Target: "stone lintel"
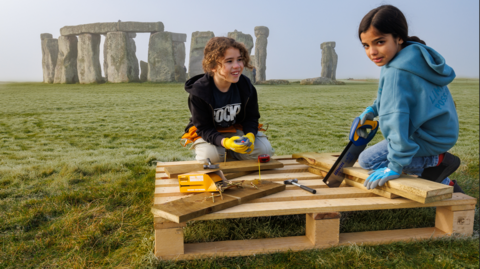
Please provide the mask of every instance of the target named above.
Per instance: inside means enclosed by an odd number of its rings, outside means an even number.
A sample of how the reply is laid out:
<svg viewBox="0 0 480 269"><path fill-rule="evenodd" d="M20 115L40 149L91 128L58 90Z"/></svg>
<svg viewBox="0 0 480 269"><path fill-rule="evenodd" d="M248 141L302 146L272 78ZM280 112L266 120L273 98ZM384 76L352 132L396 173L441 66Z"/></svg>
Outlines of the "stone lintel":
<svg viewBox="0 0 480 269"><path fill-rule="evenodd" d="M157 32L164 32L164 26L162 22L110 22L108 23L95 23L87 24L72 26L65 26L60 29L61 35L78 35L87 33L96 34L105 34L109 32L115 32L119 31L128 32L140 33Z"/></svg>
<svg viewBox="0 0 480 269"><path fill-rule="evenodd" d="M175 42L186 42L187 36L185 33L172 33L174 32L171 33L172 37L172 41Z"/></svg>

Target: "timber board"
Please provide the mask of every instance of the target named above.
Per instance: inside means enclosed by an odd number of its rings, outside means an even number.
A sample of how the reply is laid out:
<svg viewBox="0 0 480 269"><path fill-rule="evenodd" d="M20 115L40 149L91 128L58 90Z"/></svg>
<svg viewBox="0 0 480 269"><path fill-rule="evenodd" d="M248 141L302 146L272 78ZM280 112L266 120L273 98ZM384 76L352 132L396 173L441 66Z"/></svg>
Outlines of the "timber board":
<svg viewBox="0 0 480 269"><path fill-rule="evenodd" d="M246 182L243 184L244 188L236 188L225 190L223 193L223 199L220 197L215 197L215 201L211 199L211 193L201 193L191 196L186 193L184 198L162 204L152 206L152 213L157 216L164 218L177 223L184 222L203 215L221 210L245 203L248 201L279 192L285 190L285 185L271 182L269 181L263 181L259 184L256 184L257 188L252 187ZM214 195L218 195L218 193L214 193Z"/></svg>
<svg viewBox="0 0 480 269"><path fill-rule="evenodd" d="M252 217L275 216L312 213L331 212L360 211L371 210L397 209L408 208L415 208L445 206L470 205L476 204L476 199L464 194L458 193L454 193L452 198L426 204L419 203L405 198L391 199L380 197L376 197L332 199L326 199L302 201L289 201L262 203L249 203L243 204L199 217L194 220L205 220Z"/></svg>
<svg viewBox="0 0 480 269"><path fill-rule="evenodd" d="M350 233L340 233L340 240L338 244L326 244L314 246L306 236L300 236L262 239L240 240L184 244L184 254L175 255L159 256L164 259L171 260L185 260L209 257L222 257L243 256L261 254L269 254L281 251L299 251L311 249L322 249L337 246L354 244L359 245L365 244L370 245L382 244L403 241L408 241L441 237L446 236L445 232L432 227L433 228L420 228L396 230L375 231Z"/></svg>
<svg viewBox="0 0 480 269"><path fill-rule="evenodd" d="M443 199L450 198L453 191L453 187L438 183L406 175L401 175L398 179L387 181L384 186L378 186L377 189L378 189L407 198L423 203L428 203ZM306 163L317 168L328 172L338 158L336 153L319 153L310 152L306 153L294 154L292 156L302 163ZM343 173L348 176L348 178L361 183L369 176L368 171L359 167L357 162L353 167L344 168Z"/></svg>
<svg viewBox="0 0 480 269"><path fill-rule="evenodd" d="M220 168L216 169L204 169L202 164L197 163L195 164L187 164L172 166L165 167L165 173L171 178L177 177L182 174L188 173L194 171L198 171L202 170L209 171L213 171L222 170L224 174L226 173L248 171L259 171L259 165L261 170L280 168L284 166L281 162L275 160L271 160L267 163L260 163L256 160L244 160L240 161L235 161L223 163L218 163Z"/></svg>

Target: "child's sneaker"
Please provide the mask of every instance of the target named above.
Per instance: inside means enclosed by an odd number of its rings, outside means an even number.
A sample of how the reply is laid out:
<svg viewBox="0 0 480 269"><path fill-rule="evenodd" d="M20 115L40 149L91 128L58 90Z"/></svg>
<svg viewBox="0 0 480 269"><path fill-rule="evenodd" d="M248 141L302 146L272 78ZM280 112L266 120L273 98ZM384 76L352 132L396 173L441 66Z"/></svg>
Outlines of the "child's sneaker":
<svg viewBox="0 0 480 269"><path fill-rule="evenodd" d="M451 180L452 183L453 181L454 193L461 193L465 194L465 193L457 183L457 181L455 180Z"/></svg>
<svg viewBox="0 0 480 269"><path fill-rule="evenodd" d="M440 183L447 177L457 170L461 163L460 159L456 156L446 152L441 163L435 167L431 167L425 168L420 177L429 180L434 181Z"/></svg>

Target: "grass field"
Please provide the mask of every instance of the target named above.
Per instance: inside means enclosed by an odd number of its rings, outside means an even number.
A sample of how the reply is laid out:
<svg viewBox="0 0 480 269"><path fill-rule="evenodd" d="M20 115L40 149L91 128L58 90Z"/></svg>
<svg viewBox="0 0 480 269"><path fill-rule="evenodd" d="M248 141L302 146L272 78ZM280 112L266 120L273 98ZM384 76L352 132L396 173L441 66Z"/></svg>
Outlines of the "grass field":
<svg viewBox="0 0 480 269"><path fill-rule="evenodd" d="M478 268L479 260L479 215L477 206L474 237L434 240L376 246L361 246L339 247L318 251L293 252L232 258L220 258L175 262L158 261L153 255L153 218L150 212L154 188L154 161L192 160L192 152L180 146L179 139L188 120L187 95L181 84L147 84L57 85L34 83L0 84L0 268L25 268L34 267L57 268L102 267L220 268L373 267ZM292 85L288 86L258 86L261 122L270 124L267 134L278 155L309 151L326 152L340 152L347 143L347 135L352 119L374 100L376 93L376 82L350 82L343 86ZM479 198L479 80L458 80L449 85L456 103L460 121L460 139L451 152L462 159L462 167L450 178L457 179L468 195ZM185 242L194 242L304 235L304 216L294 216L189 222L185 230ZM355 212L342 214L341 232L349 232L434 226L435 209L420 209ZM372 143L381 142L382 136L378 134Z"/></svg>

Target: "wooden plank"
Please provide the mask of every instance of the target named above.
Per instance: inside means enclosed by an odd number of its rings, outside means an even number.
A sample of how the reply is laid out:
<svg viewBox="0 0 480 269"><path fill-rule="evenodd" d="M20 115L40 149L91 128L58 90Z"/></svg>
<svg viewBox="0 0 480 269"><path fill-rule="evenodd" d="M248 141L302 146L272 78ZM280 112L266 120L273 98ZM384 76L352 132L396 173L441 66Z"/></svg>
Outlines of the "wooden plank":
<svg viewBox="0 0 480 269"><path fill-rule="evenodd" d="M225 219L230 218L253 217L304 214L315 212L329 212L336 211L340 212L349 211L379 210L388 209L414 208L443 206L448 206L472 204L476 204L476 199L464 194L459 193L455 193L451 199L434 202L427 204L419 203L405 198L391 199L380 197L354 198L336 199L328 199L301 201L273 202L267 203L249 203L240 205L196 218L196 220Z"/></svg>
<svg viewBox="0 0 480 269"><path fill-rule="evenodd" d="M294 159L291 159L287 160L277 160L282 163L286 166L291 165L299 165L299 163Z"/></svg>
<svg viewBox="0 0 480 269"><path fill-rule="evenodd" d="M190 195L182 196L176 196L158 197L154 197L154 205L164 204L165 203L181 199L189 196L193 196L195 194L188 194Z"/></svg>
<svg viewBox="0 0 480 269"><path fill-rule="evenodd" d="M453 193L453 187L430 181L421 179L414 177L405 175L401 175L399 178L389 181L383 186L377 188L391 193L417 201L426 203L435 201L439 199L444 199L451 196L447 195ZM299 154L293 154L294 158L300 159L309 164L319 168L328 171L337 159L337 154L333 153L303 153ZM357 163L354 167L344 168L343 170L344 174L360 179L356 182L364 183L360 180L365 180L369 175L367 170L360 168ZM422 198L429 198L431 197L435 197L437 198L425 199Z"/></svg>
<svg viewBox="0 0 480 269"><path fill-rule="evenodd" d="M164 185L158 186L155 189L154 195L155 199L162 197L186 197L191 195L189 194L180 192L178 181L174 184L169 184L168 186ZM308 187L313 188L327 188L327 187L322 180L306 180L302 181L299 181L299 183ZM173 198L174 199L161 199L155 200L155 204L164 203L159 201L163 201L165 202L169 201L178 200ZM286 188L288 190L299 190L299 187L292 185L287 185ZM274 182L276 183L283 184L283 182ZM160 181L166 181L164 180L157 180Z"/></svg>
<svg viewBox="0 0 480 269"><path fill-rule="evenodd" d="M177 187L179 186L179 182L178 179L159 179L155 180L155 186L158 187L172 187L176 186Z"/></svg>
<svg viewBox="0 0 480 269"><path fill-rule="evenodd" d="M401 196L399 196L383 190L375 188L376 189L367 190L367 188L361 183L346 178L344 181L345 181L347 185L358 188L359 189L371 192L377 195L390 199L398 198Z"/></svg>
<svg viewBox="0 0 480 269"><path fill-rule="evenodd" d="M292 159L292 155L290 154L288 155L275 155L271 157L271 159L280 160L287 160Z"/></svg>
<svg viewBox="0 0 480 269"><path fill-rule="evenodd" d="M355 187L360 189L369 191L377 195L387 198L391 199L401 197L399 196L391 193L377 188L371 190L367 190L362 184L348 179L350 176L347 175L347 177L342 184L344 184ZM316 174L325 177L328 172L329 171L323 171L327 169L321 168L323 169L316 167L308 167L308 172Z"/></svg>
<svg viewBox="0 0 480 269"><path fill-rule="evenodd" d="M445 236L446 234L442 231L433 227L423 228L406 229L394 230L372 231L364 232L348 233L344 233L340 234L340 240L339 245L349 245L355 243L359 245L361 244L368 245L373 245L384 244L401 241L405 242L423 239L428 239Z"/></svg>
<svg viewBox="0 0 480 269"><path fill-rule="evenodd" d="M304 153L300 153L294 154L293 153L292 158L296 159L298 163L307 164L313 166L327 169L327 171L333 166L336 160L337 160L341 153L322 153L310 152L306 152ZM354 167L360 167L358 163L358 162L354 164Z"/></svg>
<svg viewBox="0 0 480 269"><path fill-rule="evenodd" d="M237 178L231 181L250 180L259 179L261 176L261 180L276 181L283 181L289 179L297 178L299 181L302 180L317 179L321 179L321 177L317 175L307 172L302 172L298 173L283 173L277 174L279 173L269 174L261 173L259 178L258 173L253 173L249 175Z"/></svg>
<svg viewBox="0 0 480 269"><path fill-rule="evenodd" d="M327 187L321 179L320 177L307 173L303 173L299 174L289 175L289 177L281 176L283 177L277 176L262 176L261 179L271 181L283 181L288 179L295 178L299 179L299 183L310 187L315 186ZM160 179L155 181L155 187L179 187L178 179ZM259 178L256 176L251 177L241 177L231 180L235 182L241 180L253 180Z"/></svg>
<svg viewBox="0 0 480 269"><path fill-rule="evenodd" d="M181 255L155 255L168 260L183 260L194 259L202 257L224 257L242 256L272 253L280 251L300 251L310 249L319 249L331 247L330 245L320 245L314 246L306 236L297 236L293 237L271 238L265 239L237 240L201 243L185 244L185 254ZM393 242L435 238L445 236L445 233L435 228L418 228L412 229L350 233L341 233L339 239L339 245L383 244Z"/></svg>
<svg viewBox="0 0 480 269"><path fill-rule="evenodd" d="M266 174L285 173L292 173L307 172L307 171L309 167L308 165L301 164L297 164L295 165L291 165L285 166L282 168L278 168L262 171L261 174Z"/></svg>
<svg viewBox="0 0 480 269"><path fill-rule="evenodd" d="M446 207L444 207L449 209L447 210L454 211L462 211L471 210L475 210L475 205L462 205L460 206L452 206Z"/></svg>
<svg viewBox="0 0 480 269"><path fill-rule="evenodd" d="M475 215L475 210L457 211L452 211L448 208L442 207L437 207L436 212L435 227L443 231L447 234L458 234L466 236L471 236L473 232L473 228Z"/></svg>
<svg viewBox="0 0 480 269"><path fill-rule="evenodd" d="M159 205L154 205L151 210L154 215L164 218L177 223L184 222L204 215L209 213L218 211L244 203L250 200L258 198L285 190L285 185L280 184L267 181L263 181L259 184L257 184L257 188L249 187L247 182L244 183L245 188L235 189L227 189L223 194L223 199L216 197L215 201L208 199L212 195L209 193L202 193Z"/></svg>
<svg viewBox="0 0 480 269"><path fill-rule="evenodd" d="M294 173L307 172L308 168L310 168L306 165L299 164L295 162L295 165L288 165L285 167L266 170L264 171L262 170L261 174L269 174L290 173ZM225 177L228 179L233 179L241 176L248 175L254 173L258 174L257 169L255 172L251 171L247 171L233 172L225 173ZM163 169L165 168L161 167L157 168L156 179L168 179L170 178L167 174L163 172L159 172L159 170L165 170Z"/></svg>
<svg viewBox="0 0 480 269"><path fill-rule="evenodd" d="M156 173L155 179L169 179L170 177L165 173Z"/></svg>
<svg viewBox="0 0 480 269"><path fill-rule="evenodd" d="M376 195L370 192L351 187L339 188L314 188L317 192L316 194L312 194L308 192L297 187L296 189L287 190L260 198L249 201L248 203L264 203L269 202L292 201L319 200L320 199L336 199L349 198L372 197L376 197Z"/></svg>
<svg viewBox="0 0 480 269"><path fill-rule="evenodd" d="M424 203L429 203L446 199L450 199L452 197L452 193L449 193L430 197L426 197L415 195L414 193L410 193L403 190L390 188L389 188L386 183L384 186L380 186L375 188L375 189L396 195L413 200L417 202ZM363 186L365 180L364 179L348 175L347 174L348 179L352 179L350 180L358 183L360 188Z"/></svg>
<svg viewBox="0 0 480 269"><path fill-rule="evenodd" d="M202 164L187 164L172 166L165 167L165 173L171 178L179 177L177 175L188 173L194 171L214 171L221 170L225 173L247 171L258 171L259 167L259 164L257 160L244 160L240 161L235 161L223 163L219 163L219 169L204 169ZM276 160L272 160L267 163L260 163L260 169L263 170L269 169L280 168L284 166L283 164Z"/></svg>
<svg viewBox="0 0 480 269"><path fill-rule="evenodd" d="M224 174L225 178L230 180L233 179L247 175L251 174L251 172L249 171L242 171L238 172L232 172Z"/></svg>

